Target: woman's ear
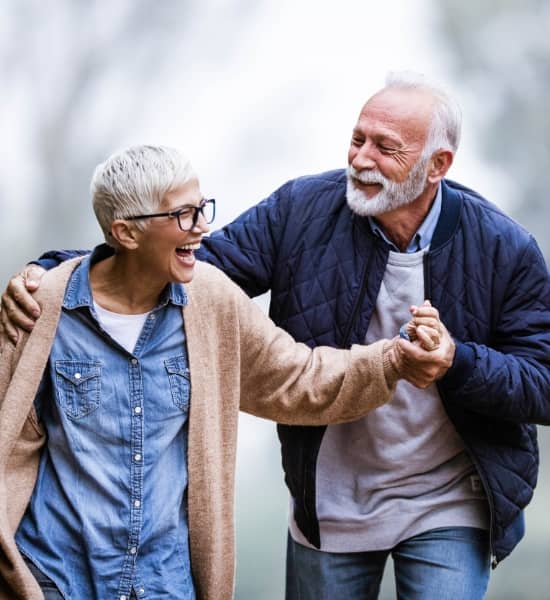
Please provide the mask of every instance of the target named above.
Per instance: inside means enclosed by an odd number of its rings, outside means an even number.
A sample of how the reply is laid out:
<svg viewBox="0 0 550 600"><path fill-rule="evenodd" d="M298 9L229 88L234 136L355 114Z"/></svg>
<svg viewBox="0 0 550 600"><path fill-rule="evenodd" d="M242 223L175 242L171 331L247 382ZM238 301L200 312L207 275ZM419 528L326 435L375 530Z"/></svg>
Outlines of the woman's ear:
<svg viewBox="0 0 550 600"><path fill-rule="evenodd" d="M452 164L454 156L452 151L448 150L438 150L432 155L431 162L428 172L428 181L431 183L439 183L445 176Z"/></svg>
<svg viewBox="0 0 550 600"><path fill-rule="evenodd" d="M122 219L115 219L111 226L111 237L116 241L119 246L130 250L138 247L139 243L139 230L131 225L126 221Z"/></svg>

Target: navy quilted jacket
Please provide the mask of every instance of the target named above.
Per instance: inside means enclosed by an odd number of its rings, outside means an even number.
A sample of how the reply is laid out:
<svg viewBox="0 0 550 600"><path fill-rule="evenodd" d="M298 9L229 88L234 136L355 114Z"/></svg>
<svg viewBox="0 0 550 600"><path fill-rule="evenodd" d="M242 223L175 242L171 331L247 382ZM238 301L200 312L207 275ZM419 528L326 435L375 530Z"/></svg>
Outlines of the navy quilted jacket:
<svg viewBox="0 0 550 600"><path fill-rule="evenodd" d="M491 509L491 543L494 564L508 555L524 534L523 509L530 501L537 480L538 458L535 423L550 423L550 281L543 257L531 235L476 193L451 181L443 182L442 211L425 264L425 294L439 310L442 319L457 342L454 364L438 385L441 399L482 478ZM345 348L364 340L386 265L389 246L373 235L366 219L354 215L347 207L345 196L345 171L339 170L289 181L268 198L204 241L201 257L221 268L253 297L271 289L270 317L297 339L311 346L322 345ZM285 480L295 502L295 519L310 543L321 547L315 500L315 473L317 456L325 427L279 427ZM49 253L57 261L74 253ZM51 266L51 260L43 260L43 266Z"/></svg>
<svg viewBox="0 0 550 600"><path fill-rule="evenodd" d="M550 282L546 265L534 239L515 222L471 190L450 181L443 182L442 212L425 264L425 297L430 299L458 345L453 366L437 386L449 416L461 436L484 483L491 509L491 540L494 565L508 555L524 534L522 509L530 502L537 479L538 457L535 423L550 423ZM206 252L201 257L219 266L252 296L271 290L270 317L298 340L312 346L324 344L344 348L364 340L386 266L389 246L373 235L366 219L354 215L347 207L345 196L345 171L339 170L289 181L269 197L205 241ZM315 508L315 472L317 455L325 428L279 426L285 480L295 502L295 519L308 541L320 548L319 528Z"/></svg>

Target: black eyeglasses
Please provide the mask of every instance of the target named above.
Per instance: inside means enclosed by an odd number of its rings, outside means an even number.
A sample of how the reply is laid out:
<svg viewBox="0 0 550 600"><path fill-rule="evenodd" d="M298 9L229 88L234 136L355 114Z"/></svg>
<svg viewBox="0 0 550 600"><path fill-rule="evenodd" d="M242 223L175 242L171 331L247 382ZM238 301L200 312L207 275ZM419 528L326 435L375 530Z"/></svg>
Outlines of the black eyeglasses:
<svg viewBox="0 0 550 600"><path fill-rule="evenodd" d="M151 214L122 217L126 220L132 220L145 219L159 217L167 217L176 218L181 231L190 231L195 227L198 221L199 214L201 214L207 224L212 223L215 217L215 199L207 199L202 201L198 206L191 205L187 205L173 211Z"/></svg>

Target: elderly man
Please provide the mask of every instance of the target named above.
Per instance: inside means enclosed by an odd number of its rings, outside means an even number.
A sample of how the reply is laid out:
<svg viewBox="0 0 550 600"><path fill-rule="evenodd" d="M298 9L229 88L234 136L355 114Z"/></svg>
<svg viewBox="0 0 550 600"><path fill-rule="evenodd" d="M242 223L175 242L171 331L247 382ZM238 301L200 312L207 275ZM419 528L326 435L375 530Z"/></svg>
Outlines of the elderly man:
<svg viewBox="0 0 550 600"><path fill-rule="evenodd" d="M460 139L460 110L442 89L413 74L395 74L365 103L353 132L348 157L349 168L291 180L209 239L202 257L220 267L252 296L271 289L270 314L276 323L310 346L326 344L338 347L381 339L405 321L410 307L429 297L447 328L441 327L441 346L433 352L431 364L419 370L434 383L421 390L413 388L415 367L410 369L408 382L399 382L393 402L353 423L323 427L279 426L285 477L291 496L287 567L287 600L326 600L338 598L376 598L387 558L392 555L399 598L471 600L484 597L490 571L511 552L524 534L523 510L531 499L539 468L535 423L550 423L550 282L546 266L534 239L500 210L468 188L445 179ZM21 277L15 277L4 300L8 312L24 326L31 326L29 317L17 316L16 297L29 314L38 307L25 295Z"/></svg>

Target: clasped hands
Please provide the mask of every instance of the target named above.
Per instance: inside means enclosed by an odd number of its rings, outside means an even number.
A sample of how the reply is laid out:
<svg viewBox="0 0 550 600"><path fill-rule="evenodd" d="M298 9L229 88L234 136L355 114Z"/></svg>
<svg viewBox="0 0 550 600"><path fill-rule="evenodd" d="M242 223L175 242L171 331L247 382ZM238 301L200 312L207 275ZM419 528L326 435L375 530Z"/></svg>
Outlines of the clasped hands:
<svg viewBox="0 0 550 600"><path fill-rule="evenodd" d="M400 378L404 379L416 387L424 389L444 375L452 364L455 352L455 344L444 324L440 321L438 310L427 300L420 306L411 306L411 312L412 318L404 327L408 340L398 336L391 340L387 351L392 365Z"/></svg>

